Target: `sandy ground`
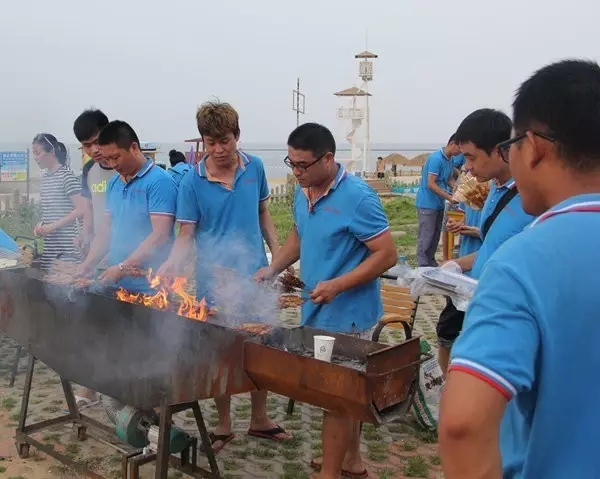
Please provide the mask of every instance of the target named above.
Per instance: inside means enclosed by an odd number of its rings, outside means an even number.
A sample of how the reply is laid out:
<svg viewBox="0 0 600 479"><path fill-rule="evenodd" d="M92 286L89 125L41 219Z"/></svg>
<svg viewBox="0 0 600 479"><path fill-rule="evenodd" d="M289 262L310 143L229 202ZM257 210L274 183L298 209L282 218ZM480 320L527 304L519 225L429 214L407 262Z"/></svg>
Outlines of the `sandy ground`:
<svg viewBox="0 0 600 479"><path fill-rule="evenodd" d="M321 454L320 430L322 412L307 404L297 404L293 416L286 416L287 398L275 395L269 396L269 412L272 418L294 435L294 440L281 443L251 438L246 435L250 413L249 395L240 395L233 399L232 407L237 437L217 456L223 478L274 478L291 479L308 478L311 471L309 464L311 459ZM434 434L417 429L411 419L402 422L387 424L378 428L365 424L362 442L362 448L371 477L383 479L414 477L434 479L442 477ZM0 479L39 479L84 477L32 448L29 459L20 459L16 453L13 436L18 419L27 358L21 358L17 381L14 388L8 388L8 372L15 356L15 343L7 337L0 336ZM75 433L70 426L59 426L40 433L38 439L84 463L106 477L120 477L120 455L109 447L90 438L82 442L78 441ZM58 376L43 364L36 369L30 405L29 423L63 414L64 400ZM415 333L426 337L435 345L435 321L443 305L442 298L428 297L421 301L415 325ZM209 429L216 424L216 412L213 401L201 401L201 407ZM190 414L183 412L176 418L175 423L189 432L197 435ZM403 336L399 330L388 329L382 340L390 343L401 341ZM298 311L288 311L282 317L282 323L289 325L298 324ZM85 413L106 423L106 417L101 407L97 406ZM143 478L153 478L154 466L149 465L143 468ZM186 477L174 470L170 472L169 478ZM200 453L200 462L206 462Z"/></svg>

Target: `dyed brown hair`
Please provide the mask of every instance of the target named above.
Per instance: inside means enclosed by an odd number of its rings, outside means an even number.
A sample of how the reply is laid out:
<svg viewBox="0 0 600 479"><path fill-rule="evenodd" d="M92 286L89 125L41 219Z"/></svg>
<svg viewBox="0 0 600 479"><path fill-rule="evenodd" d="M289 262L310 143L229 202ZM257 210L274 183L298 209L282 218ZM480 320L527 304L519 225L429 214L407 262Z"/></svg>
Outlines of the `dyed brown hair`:
<svg viewBox="0 0 600 479"><path fill-rule="evenodd" d="M202 137L207 136L217 139L222 138L232 132L236 138L240 135L239 120L239 116L235 109L228 103L216 102L207 102L199 107L196 116L197 124L199 132Z"/></svg>

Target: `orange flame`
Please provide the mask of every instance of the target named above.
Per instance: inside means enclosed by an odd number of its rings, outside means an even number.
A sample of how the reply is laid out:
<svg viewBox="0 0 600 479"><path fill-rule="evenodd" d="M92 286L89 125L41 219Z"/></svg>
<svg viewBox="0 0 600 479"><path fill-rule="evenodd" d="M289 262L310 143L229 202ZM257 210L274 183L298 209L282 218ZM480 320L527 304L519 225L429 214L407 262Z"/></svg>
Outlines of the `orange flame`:
<svg viewBox="0 0 600 479"><path fill-rule="evenodd" d="M152 295L148 295L139 293L132 293L120 287L116 293L116 298L122 301L136 304L140 304L160 310L165 310L170 309L172 301L168 300L174 296L177 297L179 305L176 314L192 319L204 321L213 313L207 306L205 299L198 301L194 296L189 294L185 289L188 280L184 277L178 277L172 278L153 275L150 272L148 276L149 282L151 287L157 289L156 293Z"/></svg>

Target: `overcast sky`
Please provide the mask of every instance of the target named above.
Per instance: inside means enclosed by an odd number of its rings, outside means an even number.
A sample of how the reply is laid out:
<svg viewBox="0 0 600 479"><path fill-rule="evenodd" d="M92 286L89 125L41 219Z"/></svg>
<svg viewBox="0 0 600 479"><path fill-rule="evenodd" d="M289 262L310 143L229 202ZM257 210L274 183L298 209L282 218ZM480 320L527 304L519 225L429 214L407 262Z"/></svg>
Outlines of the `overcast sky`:
<svg viewBox="0 0 600 479"><path fill-rule="evenodd" d="M585 57L598 60L600 2L592 0L506 0L499 2L476 0L399 0L300 0L228 0L208 2L197 0L103 0L97 3L78 0L24 0L3 4L0 34L0 142L29 141L39 130L54 133L65 143L73 143L72 122L82 109L93 106L103 109L111 118L129 121L144 141L179 141L197 135L194 116L197 105L212 97L231 102L241 114L242 141L283 143L296 122L291 106L296 77L300 76L307 103L306 121L326 123L340 138L344 132L343 124L336 119L336 109L344 103L332 93L358 84L355 54L365 49L365 29L368 33L368 49L378 54L372 88L372 138L374 142L425 143L445 141L466 114L479 107L497 107L508 112L515 87L535 70L551 61L566 57Z"/></svg>

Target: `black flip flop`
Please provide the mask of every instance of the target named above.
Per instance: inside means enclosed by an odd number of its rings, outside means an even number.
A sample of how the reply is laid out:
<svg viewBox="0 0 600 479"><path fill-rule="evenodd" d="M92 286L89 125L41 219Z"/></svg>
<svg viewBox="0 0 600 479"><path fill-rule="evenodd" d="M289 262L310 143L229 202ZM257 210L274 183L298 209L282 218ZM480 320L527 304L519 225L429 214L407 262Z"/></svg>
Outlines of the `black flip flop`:
<svg viewBox="0 0 600 479"><path fill-rule="evenodd" d="M276 427L268 430L261 430L249 429L247 434L249 436L266 439L272 440L278 442L286 441L288 438L278 438L277 435L280 434L288 434L281 426L277 425Z"/></svg>

